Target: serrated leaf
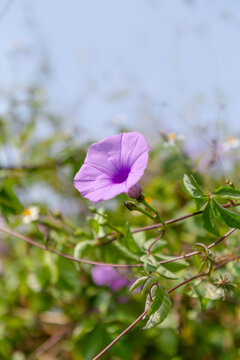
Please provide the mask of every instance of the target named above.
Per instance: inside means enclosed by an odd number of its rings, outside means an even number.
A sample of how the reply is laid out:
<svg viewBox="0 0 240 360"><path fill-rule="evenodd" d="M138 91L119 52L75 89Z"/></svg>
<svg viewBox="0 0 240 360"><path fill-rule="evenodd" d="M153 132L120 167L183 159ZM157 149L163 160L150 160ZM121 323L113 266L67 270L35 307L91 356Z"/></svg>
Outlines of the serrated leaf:
<svg viewBox="0 0 240 360"><path fill-rule="evenodd" d="M137 289L137 288L145 283L148 278L147 276L143 276L143 277L137 279L131 286L129 290L131 292L132 292Z"/></svg>
<svg viewBox="0 0 240 360"><path fill-rule="evenodd" d="M154 327L158 325L163 322L163 321L167 316L172 306L172 303L168 294L165 290L164 293L164 295L160 306L149 318L147 323L144 327L143 329L149 329Z"/></svg>
<svg viewBox="0 0 240 360"><path fill-rule="evenodd" d="M214 191L213 190L212 197L214 197L226 199L239 200L240 198L240 191L233 188L229 186L222 186L224 187L220 187Z"/></svg>
<svg viewBox="0 0 240 360"><path fill-rule="evenodd" d="M202 220L204 229L205 229L212 234L218 236L219 234L219 233L216 222L215 215L213 210L212 203L213 202L209 201L202 215Z"/></svg>
<svg viewBox="0 0 240 360"><path fill-rule="evenodd" d="M213 209L216 216L220 222L229 227L240 229L240 215L237 214L223 207L218 203L214 200L213 201Z"/></svg>
<svg viewBox="0 0 240 360"><path fill-rule="evenodd" d="M196 198L202 199L206 198L207 200L207 195L202 192L193 176L189 176L185 174L184 174L182 182L183 187L186 193L190 195L191 197Z"/></svg>

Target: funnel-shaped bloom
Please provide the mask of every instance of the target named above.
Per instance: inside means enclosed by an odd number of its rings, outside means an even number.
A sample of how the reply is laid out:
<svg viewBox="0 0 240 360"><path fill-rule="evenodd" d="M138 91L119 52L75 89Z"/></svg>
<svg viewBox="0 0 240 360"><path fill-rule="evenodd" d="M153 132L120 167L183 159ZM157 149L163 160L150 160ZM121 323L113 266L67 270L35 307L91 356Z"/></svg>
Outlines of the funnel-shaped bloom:
<svg viewBox="0 0 240 360"><path fill-rule="evenodd" d="M93 202L97 202L110 199L123 192L128 193L131 188L139 181L143 174L148 162L148 152L150 148L144 136L137 132L131 132L129 133L123 133L105 138L99 142L91 145L86 156L84 163L74 178L74 185L81 195Z"/></svg>

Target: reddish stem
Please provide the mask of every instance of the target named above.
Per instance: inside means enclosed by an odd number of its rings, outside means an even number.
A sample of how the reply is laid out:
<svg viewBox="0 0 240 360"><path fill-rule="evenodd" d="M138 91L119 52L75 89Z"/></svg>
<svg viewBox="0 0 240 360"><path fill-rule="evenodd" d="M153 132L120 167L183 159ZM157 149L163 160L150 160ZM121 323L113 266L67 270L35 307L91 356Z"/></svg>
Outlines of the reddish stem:
<svg viewBox="0 0 240 360"><path fill-rule="evenodd" d="M114 340L105 348L95 357L91 360L96 360L98 359L106 352L119 340L129 331L140 321L141 321L144 316L145 316L149 309L149 308L143 312L131 325L127 328ZM182 286L195 279L208 275L208 273L207 272L203 272L190 278L183 281L172 288L168 290L168 292L169 294L176 290L178 288ZM223 266L232 261L240 258L240 254L239 256L235 256L234 258L229 259L224 262L220 264L215 266L213 269L215 270Z"/></svg>
<svg viewBox="0 0 240 360"><path fill-rule="evenodd" d="M71 260L74 261L91 265L106 266L123 268L142 267L143 267L143 264L118 264L106 263L88 260L83 259L74 257L54 250L47 247L36 242L31 239L11 230L0 227L0 231L4 232L8 234L21 239L28 243L41 249L63 257Z"/></svg>
<svg viewBox="0 0 240 360"><path fill-rule="evenodd" d="M186 219L194 216L199 215L203 213L203 210L199 210L201 211L194 212L183 216L168 220L165 222L167 225L175 223ZM163 224L161 223L157 223L155 224L154 224L136 229L131 232L133 234L143 231L153 230L159 228L163 226ZM103 245L108 244L115 240L116 238L116 233L112 232L113 233L109 233L98 239L103 239L109 236L115 236L112 238L105 242L103 242L100 244L98 245ZM222 205L222 207L227 208L232 206L232 203L230 203ZM235 206L239 206L240 204L240 203L237 203L233 205Z"/></svg>
<svg viewBox="0 0 240 360"><path fill-rule="evenodd" d="M95 357L91 360L96 360L98 359L106 352L117 342L129 331L139 322L142 320L142 319L147 313L149 309L148 307L131 325L127 328L116 338L105 348Z"/></svg>

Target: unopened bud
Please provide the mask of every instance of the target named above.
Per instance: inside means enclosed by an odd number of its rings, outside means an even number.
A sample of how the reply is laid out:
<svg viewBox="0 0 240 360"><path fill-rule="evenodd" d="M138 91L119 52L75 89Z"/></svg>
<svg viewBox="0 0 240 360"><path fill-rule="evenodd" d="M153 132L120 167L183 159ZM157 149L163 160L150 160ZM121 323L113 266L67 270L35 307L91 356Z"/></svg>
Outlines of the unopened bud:
<svg viewBox="0 0 240 360"><path fill-rule="evenodd" d="M127 194L130 198L134 199L138 199L141 194L142 190L141 186L138 183L136 184L130 188Z"/></svg>
<svg viewBox="0 0 240 360"><path fill-rule="evenodd" d="M127 209L131 211L136 210L136 206L137 207L135 203L132 201L125 201L123 202L124 206L126 206Z"/></svg>

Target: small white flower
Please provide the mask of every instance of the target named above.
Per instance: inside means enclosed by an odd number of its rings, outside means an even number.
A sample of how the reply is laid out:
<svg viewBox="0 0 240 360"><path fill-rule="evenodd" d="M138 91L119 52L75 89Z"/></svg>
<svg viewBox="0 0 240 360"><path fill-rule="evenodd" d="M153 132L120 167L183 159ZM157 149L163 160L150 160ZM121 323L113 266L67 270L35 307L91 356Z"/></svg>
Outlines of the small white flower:
<svg viewBox="0 0 240 360"><path fill-rule="evenodd" d="M39 215L40 211L39 207L35 206L31 206L27 208L26 208L23 213L23 217L22 220L24 224L28 224L31 223L31 222L39 219Z"/></svg>
<svg viewBox="0 0 240 360"><path fill-rule="evenodd" d="M222 147L222 151L224 152L228 152L236 149L240 147L240 139L238 138L232 137L234 136L230 136L225 140L227 141L223 142Z"/></svg>
<svg viewBox="0 0 240 360"><path fill-rule="evenodd" d="M169 139L164 143L164 147L174 147L177 143L178 142L183 140L184 139L184 135L180 134L177 135L177 134L173 132L174 133L170 133L167 135L167 139Z"/></svg>

